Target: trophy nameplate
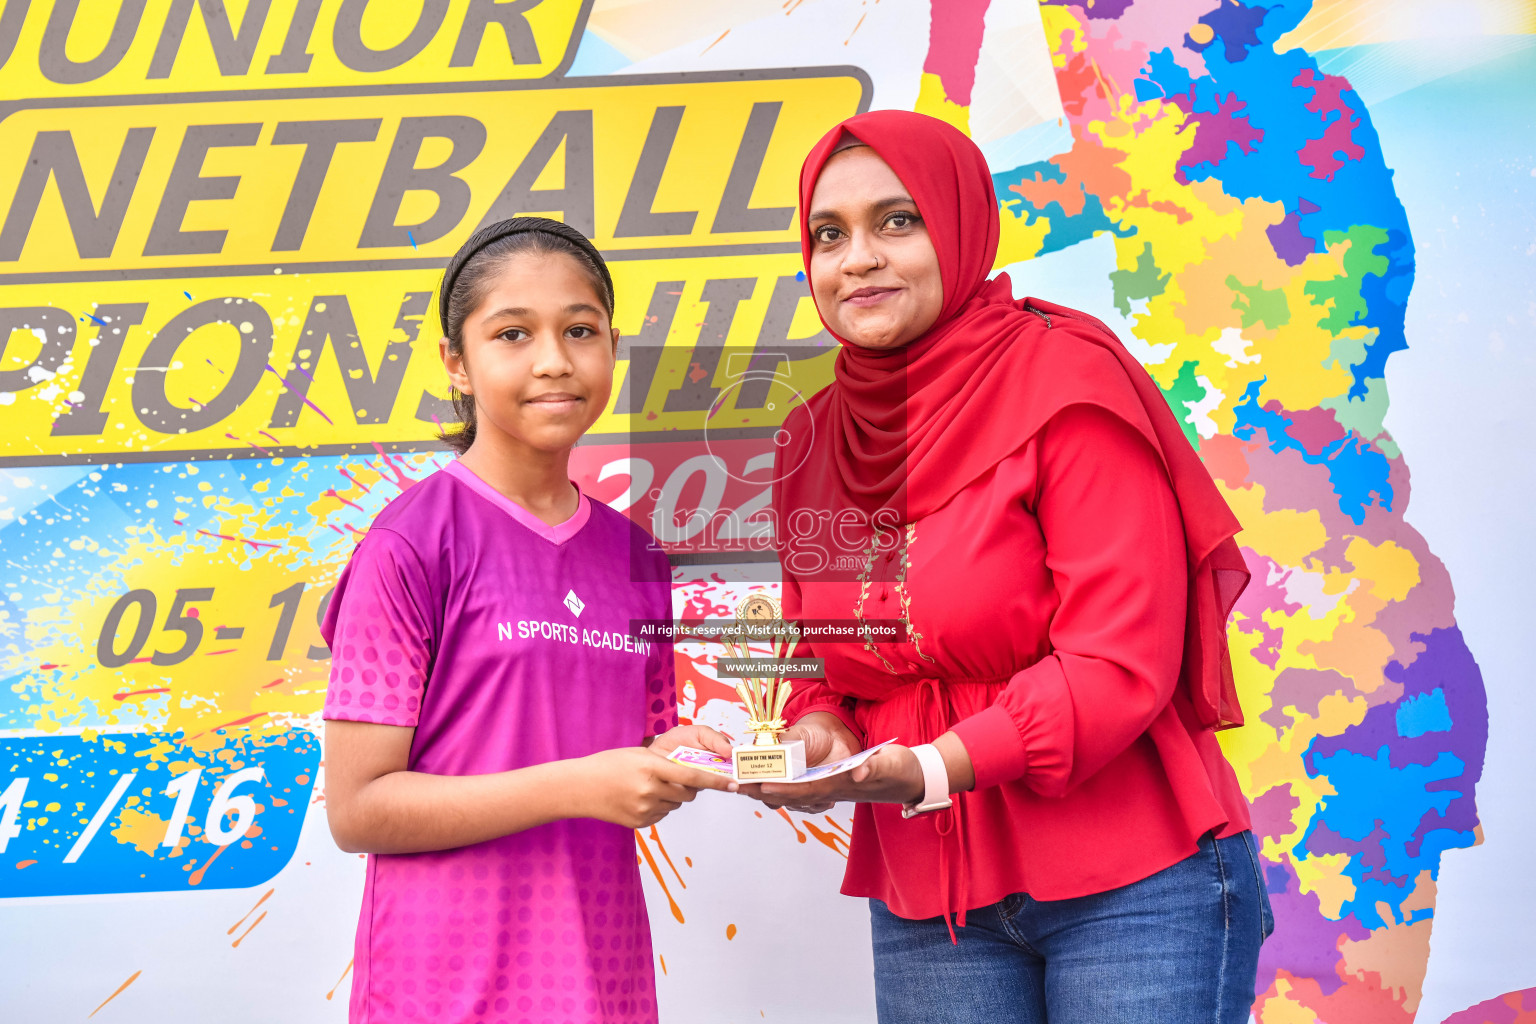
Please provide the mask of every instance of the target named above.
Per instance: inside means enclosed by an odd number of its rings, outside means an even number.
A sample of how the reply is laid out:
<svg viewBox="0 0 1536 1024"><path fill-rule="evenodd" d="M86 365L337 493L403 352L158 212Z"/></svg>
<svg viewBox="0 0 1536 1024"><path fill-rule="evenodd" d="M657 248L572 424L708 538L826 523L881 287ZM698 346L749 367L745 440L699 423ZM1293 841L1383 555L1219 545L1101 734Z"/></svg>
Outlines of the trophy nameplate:
<svg viewBox="0 0 1536 1024"><path fill-rule="evenodd" d="M803 740L781 741L781 735L787 728L783 714L793 687L782 674L776 674L739 680L735 690L746 706L749 717L747 729L752 735L752 742L733 748L732 767L737 782L793 781L805 773L807 768ZM778 603L765 594L758 593L748 596L737 608L737 619L749 622L776 623L781 621ZM791 657L799 642L786 626L772 632L773 658L782 661ZM732 656L745 659L750 657L747 644L726 640L724 645Z"/></svg>

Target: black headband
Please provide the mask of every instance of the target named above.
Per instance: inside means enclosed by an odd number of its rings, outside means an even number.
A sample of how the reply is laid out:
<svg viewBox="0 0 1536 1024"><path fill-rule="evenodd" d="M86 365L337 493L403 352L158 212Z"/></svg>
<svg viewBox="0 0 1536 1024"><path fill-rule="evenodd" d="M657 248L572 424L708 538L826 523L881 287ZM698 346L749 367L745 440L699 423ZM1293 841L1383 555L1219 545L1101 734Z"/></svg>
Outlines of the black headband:
<svg viewBox="0 0 1536 1024"><path fill-rule="evenodd" d="M543 217L523 216L500 221L479 230L464 244L449 263L445 271L439 294L439 315L444 336L448 335L448 304L453 285L466 265L480 252L489 246L510 236L532 232L540 232L556 236L572 244L584 253L598 272L606 291L605 297L610 317L613 312L614 289L610 273L600 252L584 234L562 222Z"/></svg>

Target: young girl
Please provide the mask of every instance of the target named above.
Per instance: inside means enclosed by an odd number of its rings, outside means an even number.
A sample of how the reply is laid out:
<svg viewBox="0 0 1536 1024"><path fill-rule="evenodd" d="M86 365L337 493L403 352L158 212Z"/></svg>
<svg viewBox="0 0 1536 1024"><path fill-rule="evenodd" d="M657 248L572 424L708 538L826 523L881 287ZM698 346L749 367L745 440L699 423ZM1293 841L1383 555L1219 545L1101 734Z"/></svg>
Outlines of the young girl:
<svg viewBox="0 0 1536 1024"><path fill-rule="evenodd" d="M706 727L677 727L671 644L628 640L631 619L670 619L670 567L645 530L579 491L566 476L570 450L609 402L616 356L612 283L601 255L582 234L556 221L523 216L476 232L448 265L441 288L442 353L464 428L445 437L461 457L404 493L380 513L341 577L322 632L333 653L325 735L329 824L340 848L370 855L356 944L350 1015L353 1024L416 1021L437 1023L656 1022L652 951L631 829L652 825L703 789L735 786L657 755L683 742L728 754L729 742Z"/></svg>

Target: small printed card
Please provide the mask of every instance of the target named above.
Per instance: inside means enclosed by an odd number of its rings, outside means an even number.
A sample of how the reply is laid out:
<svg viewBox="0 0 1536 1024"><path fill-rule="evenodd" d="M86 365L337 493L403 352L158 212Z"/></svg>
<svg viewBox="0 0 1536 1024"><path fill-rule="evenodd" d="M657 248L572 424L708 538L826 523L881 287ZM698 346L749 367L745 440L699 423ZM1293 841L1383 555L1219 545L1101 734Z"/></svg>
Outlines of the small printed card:
<svg viewBox="0 0 1536 1024"><path fill-rule="evenodd" d="M733 778L734 774L731 759L706 750L680 745L667 755L668 759L711 773Z"/></svg>
<svg viewBox="0 0 1536 1024"><path fill-rule="evenodd" d="M667 755L668 759L714 774L734 778L731 760L706 750L684 746L680 746ZM826 764L810 767L801 777L789 781L779 780L774 784L797 784L819 780L851 770L863 763L879 749L895 741L891 739L875 745L846 758Z"/></svg>

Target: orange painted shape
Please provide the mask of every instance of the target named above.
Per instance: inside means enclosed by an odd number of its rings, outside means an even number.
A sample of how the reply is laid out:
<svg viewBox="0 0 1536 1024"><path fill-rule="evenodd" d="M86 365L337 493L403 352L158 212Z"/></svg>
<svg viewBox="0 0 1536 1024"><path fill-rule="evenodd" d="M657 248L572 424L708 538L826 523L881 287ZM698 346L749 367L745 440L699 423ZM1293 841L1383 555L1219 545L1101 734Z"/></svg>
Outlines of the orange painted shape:
<svg viewBox="0 0 1536 1024"><path fill-rule="evenodd" d="M687 888L686 882L681 877L680 873L671 859L659 835L657 827L653 825L650 829L650 838L656 845L658 851L666 861L669 867L683 889Z"/></svg>
<svg viewBox="0 0 1536 1024"><path fill-rule="evenodd" d="M92 1017L126 989L142 974L142 969L135 972L115 991L94 1010L88 1015L88 1019Z"/></svg>
<svg viewBox="0 0 1536 1024"><path fill-rule="evenodd" d="M191 872L188 880L190 885L196 886L200 884L205 876L207 870L212 864L228 847L226 846L221 846L199 867Z"/></svg>
<svg viewBox="0 0 1536 1024"><path fill-rule="evenodd" d="M232 948L237 948L241 943L255 928L267 916L267 912L263 911L261 915L256 918L245 932L232 943Z"/></svg>
<svg viewBox="0 0 1536 1024"><path fill-rule="evenodd" d="M275 891L275 887L268 889L258 900L246 914L227 930L227 935L232 935L239 926L245 922Z"/></svg>
<svg viewBox="0 0 1536 1024"><path fill-rule="evenodd" d="M807 843L807 836L800 829L784 808L778 808L777 813L794 829L799 843Z"/></svg>
<svg viewBox="0 0 1536 1024"><path fill-rule="evenodd" d="M325 998L329 1001L333 999L335 993L348 974L352 970L353 960L349 959L348 964L332 989L327 993Z"/></svg>
<svg viewBox="0 0 1536 1024"><path fill-rule="evenodd" d="M846 859L849 855L847 842L840 836L835 833L823 831L809 821L805 821L804 826L809 833L820 842Z"/></svg>
<svg viewBox="0 0 1536 1024"><path fill-rule="evenodd" d="M673 896L660 869L649 848L642 833L637 829L635 833L636 839L643 857L666 896L673 916L680 923L684 923L684 916L679 905Z"/></svg>

